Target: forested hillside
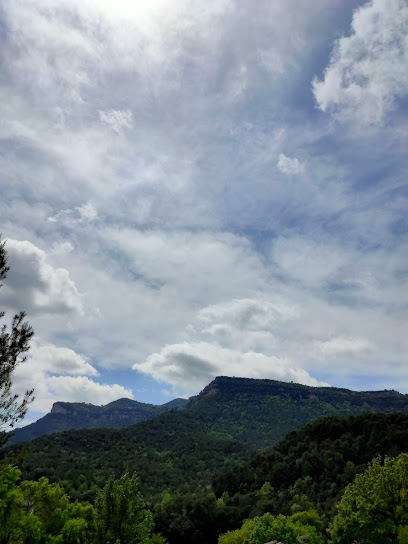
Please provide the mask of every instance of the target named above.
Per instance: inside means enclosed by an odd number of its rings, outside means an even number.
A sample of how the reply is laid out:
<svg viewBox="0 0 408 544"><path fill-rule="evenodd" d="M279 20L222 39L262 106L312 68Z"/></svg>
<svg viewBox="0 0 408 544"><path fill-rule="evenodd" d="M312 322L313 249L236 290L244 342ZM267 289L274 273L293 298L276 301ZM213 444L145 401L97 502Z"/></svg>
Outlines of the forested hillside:
<svg viewBox="0 0 408 544"><path fill-rule="evenodd" d="M73 498L90 500L94 498L97 488L103 486L112 472L118 477L126 471L139 474L141 490L148 500L156 500L162 491L191 490L209 485L214 471L230 469L239 461L248 459L261 448L274 445L288 433L322 416L347 416L369 410L383 412L400 411L408 413L408 396L393 391L357 392L333 388L315 388L298 384L264 380L218 377L183 409L161 414L154 418L120 430L104 429L69 431L41 437L32 441L20 465L24 478L33 479L45 476L53 482L60 482ZM15 445L2 455L14 454L22 447Z"/></svg>
<svg viewBox="0 0 408 544"><path fill-rule="evenodd" d="M363 473L373 458L387 456L394 457L403 452L408 452L408 415L399 413L383 414L366 413L348 418L331 417L320 419L287 436L275 446L256 455L249 461L240 464L229 471L221 471L214 476L211 488L200 492L180 493L165 496L161 504L155 507L156 529L168 538L170 543L185 542L200 544L217 542L217 536L226 531L240 527L243 521L268 512L275 516L282 515L289 516L294 513L315 509L320 518L322 540L327 540L326 529L336 513L336 508L347 485L351 483L357 475ZM231 544L238 544L241 540L230 540ZM404 481L408 487L408 472Z"/></svg>
<svg viewBox="0 0 408 544"><path fill-rule="evenodd" d="M403 452L408 452L408 415L396 412L389 414L367 413L347 418L327 417L306 425L299 430L290 433L274 447L263 451L252 458L229 471L220 473L214 477L212 484L215 494L220 497L225 491L229 495L231 503L251 504L250 510L242 514L252 516L267 512L289 514L295 501L309 501L322 513L333 515L334 507L344 487L353 480L356 475L362 472L373 458L386 455L394 457Z"/></svg>
<svg viewBox="0 0 408 544"><path fill-rule="evenodd" d="M138 422L150 419L164 412L184 407L189 401L179 398L162 405L156 405L141 403L127 398L123 398L102 406L96 406L91 404L81 403L55 402L51 412L37 421L22 428L16 429L12 432L9 440L9 444L30 440L43 435L59 431L95 428L121 428L129 426Z"/></svg>

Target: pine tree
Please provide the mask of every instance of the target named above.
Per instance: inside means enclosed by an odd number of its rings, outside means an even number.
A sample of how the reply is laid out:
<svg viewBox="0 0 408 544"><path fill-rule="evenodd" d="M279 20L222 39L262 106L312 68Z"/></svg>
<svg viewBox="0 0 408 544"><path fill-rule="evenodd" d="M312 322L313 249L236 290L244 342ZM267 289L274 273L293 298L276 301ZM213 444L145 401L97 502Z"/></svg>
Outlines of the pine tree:
<svg viewBox="0 0 408 544"><path fill-rule="evenodd" d="M22 419L25 415L27 411L29 403L33 400L34 389L27 390L22 398L11 391L12 387L12 374L17 365L25 361L25 357L23 354L29 350L29 342L33 335L33 329L25 320L25 312L21 311L13 317L10 329L8 329L7 324L3 324L0 330L0 446L6 442L7 438L6 430L14 427L15 423ZM7 265L7 253L5 249L5 243L0 240L0 282L5 278L9 269ZM5 311L0 311L0 320L5 316Z"/></svg>

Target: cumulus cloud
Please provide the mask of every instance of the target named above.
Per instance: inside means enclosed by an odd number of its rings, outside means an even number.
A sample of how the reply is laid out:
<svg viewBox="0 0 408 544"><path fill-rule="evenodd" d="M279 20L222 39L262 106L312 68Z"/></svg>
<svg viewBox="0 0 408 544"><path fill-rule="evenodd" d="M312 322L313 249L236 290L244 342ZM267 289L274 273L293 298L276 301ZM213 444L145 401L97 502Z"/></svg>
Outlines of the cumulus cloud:
<svg viewBox="0 0 408 544"><path fill-rule="evenodd" d="M343 120L355 120L369 124L379 124L394 107L397 100L408 94L408 71L406 67L408 63L408 6L405 0L371 0L354 12L350 36L340 38L336 43L328 67L326 68L323 81L315 79L313 83L313 91L319 108L323 111L328 111L336 118Z"/></svg>
<svg viewBox="0 0 408 544"><path fill-rule="evenodd" d="M34 368L40 370L57 374L81 375L90 376L97 376L98 372L87 360L83 355L77 354L74 350L64 347L59 347L49 343L39 344L34 341L31 346L28 356L29 365L27 371Z"/></svg>
<svg viewBox="0 0 408 544"><path fill-rule="evenodd" d="M290 158L285 155L282 152L278 157L277 165L279 170L283 173L288 175L293 174L297 174L301 173L304 169L303 165L301 164L297 158Z"/></svg>
<svg viewBox="0 0 408 544"><path fill-rule="evenodd" d="M319 382L303 369L297 367L288 359L265 355L261 353L251 352L240 352L235 350L222 348L217 345L202 342L197 344L184 343L165 346L160 352L150 355L144 362L134 364L133 369L170 384L176 391L181 392L185 395L190 395L197 392L218 375L224 375L242 377L275 379L282 381L293 381L310 385L328 385L327 383Z"/></svg>
<svg viewBox="0 0 408 544"><path fill-rule="evenodd" d="M6 245L9 260L10 272L2 292L3 301L6 305L16 309L23 309L32 314L37 313L47 313L56 314L82 311L82 304L75 283L70 277L69 272L63 268L55 268L48 263L46 253L35 245L27 241L19 241L8 239Z"/></svg>

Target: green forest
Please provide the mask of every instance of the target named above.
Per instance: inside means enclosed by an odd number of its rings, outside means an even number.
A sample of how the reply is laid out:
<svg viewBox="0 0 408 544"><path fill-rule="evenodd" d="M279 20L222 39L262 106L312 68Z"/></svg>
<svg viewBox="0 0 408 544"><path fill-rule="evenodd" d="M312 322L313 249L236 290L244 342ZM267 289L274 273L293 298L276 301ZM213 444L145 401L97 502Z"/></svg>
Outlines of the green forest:
<svg viewBox="0 0 408 544"><path fill-rule="evenodd" d="M209 482L196 486L192 469L186 464L183 484L170 483L163 491L142 495L138 478L126 472L119 476L120 468L113 470L104 485L92 480L94 473L85 471L78 477L83 485L92 489L92 495L88 501L75 499L75 481L68 475L58 483L52 483L45 477L22 476L20 467L24 467L30 458L30 449L24 449L13 458L3 459L0 474L0 543L139 543L150 542L237 543L296 542L331 543L408 542L408 453L408 416L400 413L382 414L367 413L346 418L332 417L317 420L290 434L272 448L264 450L247 461L238 462L228 470L215 470ZM155 473L157 460L150 465L145 461L145 469L153 481L161 478ZM191 455L191 467L195 466L194 451ZM52 462L56 467L59 461L55 458ZM153 489L160 488L157 481Z"/></svg>

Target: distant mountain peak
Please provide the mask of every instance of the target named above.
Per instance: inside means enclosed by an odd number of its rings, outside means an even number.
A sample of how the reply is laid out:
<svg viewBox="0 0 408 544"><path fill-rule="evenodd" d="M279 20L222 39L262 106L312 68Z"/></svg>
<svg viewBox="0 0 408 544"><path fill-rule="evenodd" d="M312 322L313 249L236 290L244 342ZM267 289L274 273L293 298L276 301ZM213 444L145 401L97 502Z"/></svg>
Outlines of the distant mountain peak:
<svg viewBox="0 0 408 544"><path fill-rule="evenodd" d="M166 411L183 408L187 403L187 399L175 399L163 405L156 405L143 403L127 398L121 398L102 406L85 403L75 403L59 401L54 403L50 412L35 422L22 428L16 429L11 433L10 443L31 440L42 435L60 431L97 428L123 428L153 418Z"/></svg>

